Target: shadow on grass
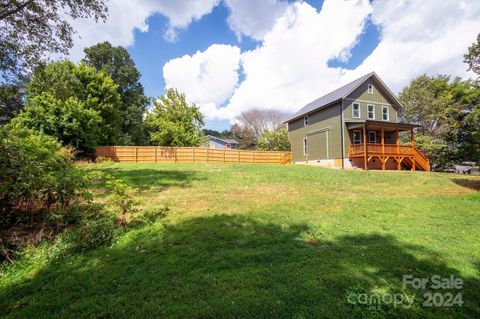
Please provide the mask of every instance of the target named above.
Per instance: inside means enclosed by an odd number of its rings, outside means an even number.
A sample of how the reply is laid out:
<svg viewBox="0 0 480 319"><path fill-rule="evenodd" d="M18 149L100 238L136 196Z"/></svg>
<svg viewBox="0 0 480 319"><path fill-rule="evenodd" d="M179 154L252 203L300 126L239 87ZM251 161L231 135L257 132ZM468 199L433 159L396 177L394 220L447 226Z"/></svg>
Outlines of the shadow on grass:
<svg viewBox="0 0 480 319"><path fill-rule="evenodd" d="M198 173L194 171L166 170L142 169L129 170L113 168L104 168L103 171L112 175L117 178L121 179L132 187L142 190L147 190L151 188L166 188L174 186L179 187L188 187L194 181L204 179L203 177L200 177Z"/></svg>
<svg viewBox="0 0 480 319"><path fill-rule="evenodd" d="M408 274L418 277L430 277L435 274L445 277L452 275L461 277L456 269L448 267L440 257L419 246L409 246L390 236L369 235L341 237L334 241L310 240L309 244L302 240L310 230L304 225L282 227L248 218L222 215L192 219L176 225L155 226L134 232L111 248L101 249L87 254L53 262L30 280L7 287L0 296L0 304L3 314L12 317L83 317L124 318L128 317L149 318L265 318L269 317L290 318L438 318L479 318L480 283L477 278L464 278L463 306L448 308L422 308L424 290L402 289L402 276ZM358 293L371 293L378 291L415 294L413 307L409 308L389 304L353 305L346 300L351 291Z"/></svg>
<svg viewBox="0 0 480 319"><path fill-rule="evenodd" d="M455 178L451 180L458 185L467 188L469 188L476 191L480 191L480 178L478 179L467 179Z"/></svg>

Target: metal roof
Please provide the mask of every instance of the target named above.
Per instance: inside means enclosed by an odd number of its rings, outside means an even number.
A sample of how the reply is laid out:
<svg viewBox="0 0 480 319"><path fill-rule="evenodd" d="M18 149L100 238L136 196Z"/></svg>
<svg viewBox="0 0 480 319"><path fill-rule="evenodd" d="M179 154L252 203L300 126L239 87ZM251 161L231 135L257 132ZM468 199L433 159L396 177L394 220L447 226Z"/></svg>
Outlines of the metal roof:
<svg viewBox="0 0 480 319"><path fill-rule="evenodd" d="M378 81L385 87L385 91L390 95L393 101L400 106L402 106L395 96L381 80L376 74L375 72L371 72L331 92L311 102L306 105L285 121L285 122L289 122L293 120L303 116L314 111L332 104L345 98L369 78L374 75Z"/></svg>
<svg viewBox="0 0 480 319"><path fill-rule="evenodd" d="M211 135L207 135L206 137L210 139L218 140L219 141L223 142L227 144L240 144L234 139L225 139L216 137Z"/></svg>

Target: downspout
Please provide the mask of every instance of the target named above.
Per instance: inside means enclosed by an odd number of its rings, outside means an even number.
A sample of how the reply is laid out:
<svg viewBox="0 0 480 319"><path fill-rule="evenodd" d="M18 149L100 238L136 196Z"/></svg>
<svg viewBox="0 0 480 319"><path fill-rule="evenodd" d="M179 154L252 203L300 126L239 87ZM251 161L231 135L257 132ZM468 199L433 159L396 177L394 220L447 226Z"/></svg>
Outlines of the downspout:
<svg viewBox="0 0 480 319"><path fill-rule="evenodd" d="M341 153L342 159L341 157L342 163L342 169L344 169L344 155L345 151L344 132L344 122L343 113L344 107L343 102L344 104L344 99L342 99L341 102L341 110L340 119L341 125L340 129L341 135L341 142L342 148Z"/></svg>

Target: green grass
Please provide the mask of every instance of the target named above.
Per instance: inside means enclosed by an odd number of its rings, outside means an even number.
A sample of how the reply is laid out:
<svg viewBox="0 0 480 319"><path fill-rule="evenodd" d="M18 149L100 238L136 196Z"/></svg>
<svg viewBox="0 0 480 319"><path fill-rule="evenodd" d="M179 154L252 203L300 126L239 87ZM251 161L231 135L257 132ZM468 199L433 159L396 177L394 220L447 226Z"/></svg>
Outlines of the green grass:
<svg viewBox="0 0 480 319"><path fill-rule="evenodd" d="M63 258L47 258L43 252L51 247L34 249L16 264L3 270L0 285L0 314L13 318L34 317L171 318L350 318L480 318L480 178L430 173L340 171L301 166L166 164L115 164L103 168L136 189L135 195L139 209L155 209L167 205L170 209L168 216L152 225L125 233L113 246ZM436 274L445 277L453 275L464 279L463 297L463 306L427 308L422 306L424 291L402 287L402 276L429 277ZM402 293L415 298L411 308L382 303L372 308L367 305L352 305L346 300L350 292L374 294Z"/></svg>

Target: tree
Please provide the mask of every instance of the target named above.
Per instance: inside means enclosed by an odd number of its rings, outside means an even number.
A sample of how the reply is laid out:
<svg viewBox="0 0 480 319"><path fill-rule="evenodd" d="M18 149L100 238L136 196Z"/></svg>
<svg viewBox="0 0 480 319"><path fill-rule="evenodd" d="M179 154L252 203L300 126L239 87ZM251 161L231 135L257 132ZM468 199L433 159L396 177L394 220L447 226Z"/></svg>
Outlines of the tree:
<svg viewBox="0 0 480 319"><path fill-rule="evenodd" d="M290 151L291 147L288 137L288 130L284 127L276 131L264 131L260 137L257 146L257 150L268 151Z"/></svg>
<svg viewBox="0 0 480 319"><path fill-rule="evenodd" d="M237 120L240 126L242 126L246 129L251 132L255 139L256 142L265 130L272 131L277 131L283 126L283 122L287 116L285 114L279 111L275 110L262 110L254 109L247 111L241 113Z"/></svg>
<svg viewBox="0 0 480 319"><path fill-rule="evenodd" d="M201 129L204 124L203 115L195 104L189 105L186 101L185 95L173 88L169 88L164 95L154 101L154 109L147 115L146 122L150 135L151 143L155 145L168 146L200 146L205 142L205 138Z"/></svg>
<svg viewBox="0 0 480 319"><path fill-rule="evenodd" d="M7 123L19 113L22 109L24 105L23 98L22 90L20 84L5 84L0 86L0 125L3 125Z"/></svg>
<svg viewBox="0 0 480 319"><path fill-rule="evenodd" d="M92 18L96 21L106 18L107 8L104 0L3 0L0 4L0 22L2 26L0 33L0 68L2 76L5 80L15 78L27 68L31 69L44 61L48 53L57 53L66 54L73 44L73 37L74 31L68 19L87 18Z"/></svg>
<svg viewBox="0 0 480 319"><path fill-rule="evenodd" d="M26 88L26 107L16 120L23 125L55 136L66 145L71 145L78 148L90 150L97 145L115 145L120 134L120 127L119 122L120 114L118 110L121 98L117 92L117 86L106 73L96 71L93 67L89 67L82 64L76 65L69 61L65 60L53 63L44 68L37 68Z"/></svg>
<svg viewBox="0 0 480 319"><path fill-rule="evenodd" d="M250 128L243 126L237 123L236 123L231 126L231 131L234 139L238 141L240 150L241 149L252 149L256 148L257 140L252 131Z"/></svg>
<svg viewBox="0 0 480 319"><path fill-rule="evenodd" d="M475 150L478 146L473 136L472 124L469 120L471 114L478 106L480 99L480 92L478 86L472 80L462 81L459 77L451 81L449 76L441 75L433 77L422 75L415 79L400 92L399 99L405 107L399 111L400 118L409 122L417 123L422 126L417 130L416 143L419 147L429 158L433 169L440 170L446 168L449 164L461 161L474 159L477 155Z"/></svg>
<svg viewBox="0 0 480 319"><path fill-rule="evenodd" d="M145 145L147 141L143 126L143 117L148 103L148 99L144 94L144 89L140 81L141 74L137 69L127 50L120 46L114 47L108 42L102 42L84 50L86 55L83 61L85 64L93 67L98 71L102 71L109 75L118 86L117 90L121 98L120 110L121 114L121 125L122 137L120 143L123 145Z"/></svg>
<svg viewBox="0 0 480 319"><path fill-rule="evenodd" d="M468 64L469 68L467 69L472 71L478 76L477 78L477 82L480 82L480 32L477 36L477 41L471 45L468 49L468 51L464 56L464 62Z"/></svg>

